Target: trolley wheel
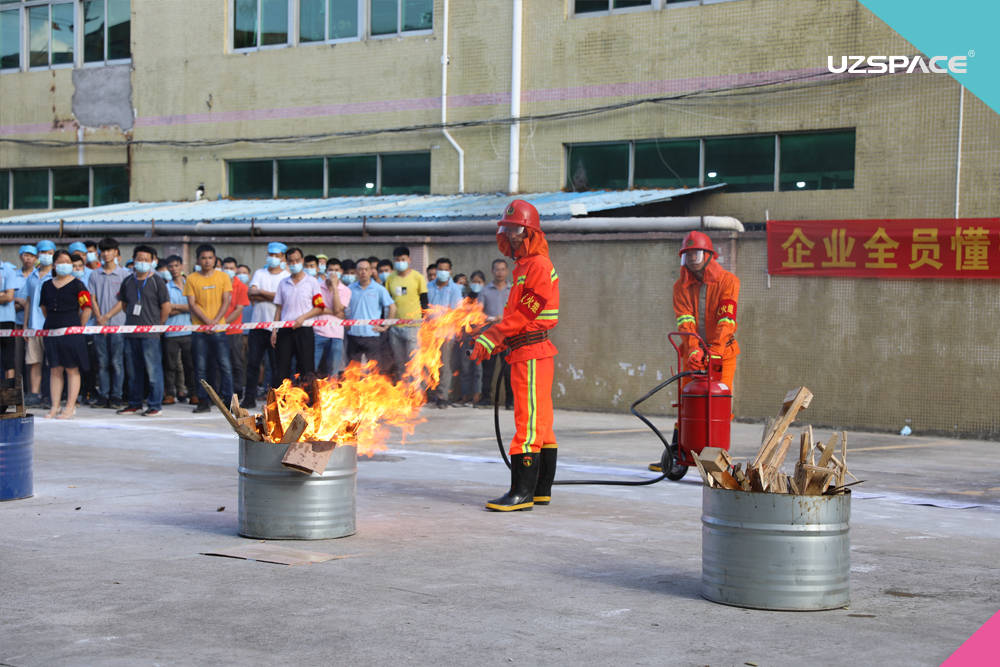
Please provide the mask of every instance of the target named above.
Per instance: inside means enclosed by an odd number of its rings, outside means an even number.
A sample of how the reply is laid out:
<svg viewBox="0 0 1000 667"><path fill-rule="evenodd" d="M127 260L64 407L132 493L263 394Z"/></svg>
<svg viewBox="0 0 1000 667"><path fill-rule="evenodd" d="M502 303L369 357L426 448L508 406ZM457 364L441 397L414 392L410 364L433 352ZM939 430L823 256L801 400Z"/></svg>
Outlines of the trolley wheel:
<svg viewBox="0 0 1000 667"><path fill-rule="evenodd" d="M686 474L688 470L688 466L677 464L677 447L676 444L669 448L665 448L661 460L661 469L665 472L665 476L672 481L677 481L683 478Z"/></svg>

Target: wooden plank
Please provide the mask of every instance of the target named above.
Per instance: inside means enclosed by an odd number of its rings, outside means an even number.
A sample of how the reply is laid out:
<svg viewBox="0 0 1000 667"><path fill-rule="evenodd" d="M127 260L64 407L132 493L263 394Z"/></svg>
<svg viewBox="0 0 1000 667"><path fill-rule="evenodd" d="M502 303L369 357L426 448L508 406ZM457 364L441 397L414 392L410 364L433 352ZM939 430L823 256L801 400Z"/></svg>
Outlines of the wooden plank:
<svg viewBox="0 0 1000 667"><path fill-rule="evenodd" d="M313 442L297 441L289 444L281 461L283 466L308 474L315 473L320 474L324 472L335 447L335 442Z"/></svg>
<svg viewBox="0 0 1000 667"><path fill-rule="evenodd" d="M728 471L732 464L732 459L728 451L719 447L706 447L694 456L699 458L705 470L710 473L717 471Z"/></svg>
<svg viewBox="0 0 1000 667"><path fill-rule="evenodd" d="M841 431L841 460L839 461L840 471L837 482L837 486L843 486L845 481L845 474L849 474L846 465L847 441L846 431Z"/></svg>
<svg viewBox="0 0 1000 667"><path fill-rule="evenodd" d="M738 481L726 471L719 471L717 470L710 473L713 478L721 487L732 490L741 490L741 487Z"/></svg>
<svg viewBox="0 0 1000 667"><path fill-rule="evenodd" d="M266 427L271 431L265 434L271 442L280 442L283 437L284 429L281 421L280 414L277 403L277 398L273 388L268 390L264 414Z"/></svg>
<svg viewBox="0 0 1000 667"><path fill-rule="evenodd" d="M750 491L751 488L749 480L744 472L737 466L734 471L733 475L734 477L740 485L741 489L745 491Z"/></svg>
<svg viewBox="0 0 1000 667"><path fill-rule="evenodd" d="M780 443L786 430L794 421L799 411L806 408L811 402L813 395L806 387L800 387L789 392L784 399L782 409L767 435L764 442L753 461L754 465L760 464L769 456L771 451Z"/></svg>
<svg viewBox="0 0 1000 667"><path fill-rule="evenodd" d="M230 409L233 415L239 419L240 418L249 416L249 412L244 408L240 404L239 398L237 394L233 394L230 405Z"/></svg>
<svg viewBox="0 0 1000 667"><path fill-rule="evenodd" d="M713 478L708 474L697 455L692 456L697 469L702 478L705 485L711 488L714 488Z"/></svg>
<svg viewBox="0 0 1000 667"><path fill-rule="evenodd" d="M817 447L820 451L820 456L816 464L821 467L824 467L828 465L834 453L838 441L840 437L840 433L834 433L825 445L820 441L817 445Z"/></svg>
<svg viewBox="0 0 1000 667"><path fill-rule="evenodd" d="M284 430L282 438L280 442L283 444L290 444L299 441L301 437L308 425L306 418L301 414L296 414L290 423L288 427Z"/></svg>
<svg viewBox="0 0 1000 667"><path fill-rule="evenodd" d="M766 479L765 481L762 467L758 466L752 466L748 472L748 477L752 491L757 492L762 492L766 490Z"/></svg>
<svg viewBox="0 0 1000 667"><path fill-rule="evenodd" d="M240 424L211 386L206 380L202 379L201 383L209 397L230 424L234 431L242 437L253 440L256 439L255 432L247 427Z"/></svg>
<svg viewBox="0 0 1000 667"><path fill-rule="evenodd" d="M792 493L795 495L801 495L800 491L794 477L788 477L788 483Z"/></svg>
<svg viewBox="0 0 1000 667"><path fill-rule="evenodd" d="M782 440L781 445L769 459L767 465L777 469L780 469L785 459L793 439L792 434L786 434Z"/></svg>
<svg viewBox="0 0 1000 667"><path fill-rule="evenodd" d="M819 495L828 487L831 477L836 474L836 470L831 468L821 467L808 464L803 464L803 468L810 474L809 480L805 488L805 495Z"/></svg>

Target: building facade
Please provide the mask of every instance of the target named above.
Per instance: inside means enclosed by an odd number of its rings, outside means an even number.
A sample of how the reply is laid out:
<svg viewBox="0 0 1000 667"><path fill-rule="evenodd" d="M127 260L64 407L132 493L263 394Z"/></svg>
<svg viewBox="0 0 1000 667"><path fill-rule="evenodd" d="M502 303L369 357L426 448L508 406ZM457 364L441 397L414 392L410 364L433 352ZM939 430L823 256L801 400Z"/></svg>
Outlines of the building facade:
<svg viewBox="0 0 1000 667"><path fill-rule="evenodd" d="M727 183L721 191L689 199L686 213L732 215L750 223L774 219L986 216L998 210L998 116L946 74L838 75L827 71L827 60L856 52L914 55L916 50L855 0L688 0L570 0L476 3L465 0L103 0L0 0L0 215L119 202L226 197L319 197L346 194L436 193L670 187ZM516 155L510 153L513 117L520 118Z"/></svg>

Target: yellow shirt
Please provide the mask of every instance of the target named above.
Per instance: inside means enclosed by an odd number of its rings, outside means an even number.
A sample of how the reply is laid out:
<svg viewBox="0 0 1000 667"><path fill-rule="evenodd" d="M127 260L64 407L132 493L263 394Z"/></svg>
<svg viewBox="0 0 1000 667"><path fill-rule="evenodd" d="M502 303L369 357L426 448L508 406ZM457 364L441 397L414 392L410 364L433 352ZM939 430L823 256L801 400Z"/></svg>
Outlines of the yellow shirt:
<svg viewBox="0 0 1000 667"><path fill-rule="evenodd" d="M411 269L405 277L400 275L397 271L393 271L388 278L385 286L397 306L397 317L401 319L419 319L421 315L421 309L419 295L428 293L426 279L422 273Z"/></svg>
<svg viewBox="0 0 1000 667"><path fill-rule="evenodd" d="M232 292L232 282L228 275L220 270L214 270L210 275L206 276L200 272L195 272L188 275L183 292L183 296L193 296L196 303L208 317L215 317L219 311L225 292ZM192 312L191 316L193 324L209 324L203 321Z"/></svg>

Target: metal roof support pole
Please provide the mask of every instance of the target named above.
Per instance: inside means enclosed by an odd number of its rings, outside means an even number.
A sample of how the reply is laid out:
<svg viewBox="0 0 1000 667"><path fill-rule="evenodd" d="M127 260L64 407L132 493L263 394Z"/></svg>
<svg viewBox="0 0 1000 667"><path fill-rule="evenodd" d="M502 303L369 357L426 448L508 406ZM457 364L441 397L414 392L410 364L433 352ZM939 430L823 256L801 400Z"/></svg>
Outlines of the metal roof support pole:
<svg viewBox="0 0 1000 667"><path fill-rule="evenodd" d="M519 165L520 125L518 119L520 115L521 88L522 48L522 0L514 0L513 5L512 38L512 49L511 58L512 66L511 99L510 114L512 121L510 132L508 193L515 194L519 191Z"/></svg>
<svg viewBox="0 0 1000 667"><path fill-rule="evenodd" d="M465 193L464 174L464 151L447 129L447 101L448 67L450 60L448 53L448 36L449 0L444 0L443 9L442 44L441 67L441 114L442 132L444 136L457 152L459 162L458 193Z"/></svg>

